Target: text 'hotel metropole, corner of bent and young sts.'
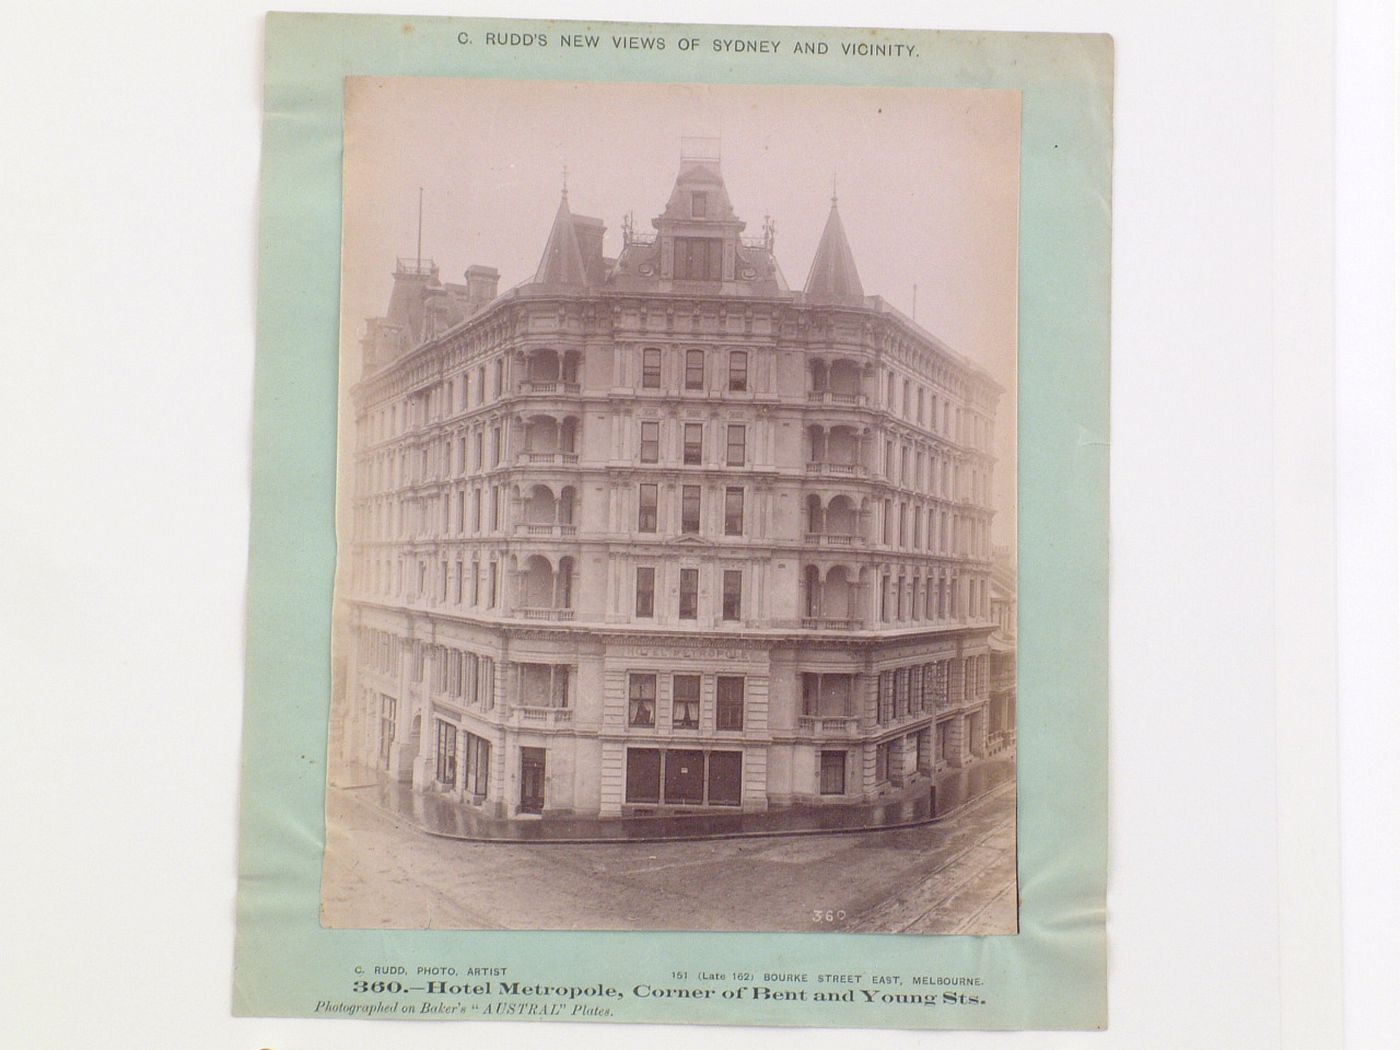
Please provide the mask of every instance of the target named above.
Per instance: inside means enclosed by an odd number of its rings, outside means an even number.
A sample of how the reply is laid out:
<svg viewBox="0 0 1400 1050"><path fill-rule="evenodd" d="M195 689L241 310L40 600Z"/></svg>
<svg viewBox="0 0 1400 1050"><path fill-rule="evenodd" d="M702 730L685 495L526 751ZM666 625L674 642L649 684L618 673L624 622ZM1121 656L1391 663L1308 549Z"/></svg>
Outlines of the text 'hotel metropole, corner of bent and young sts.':
<svg viewBox="0 0 1400 1050"><path fill-rule="evenodd" d="M462 284L443 283L431 260L398 260L387 314L366 324L362 377L353 389L354 435L340 621L339 700L332 727L333 757L497 818L615 817L861 803L910 795L1014 742L1014 574L991 546L993 429L1000 388L989 375L863 287L834 199L804 288L790 289L775 261L771 223L753 238L731 208L716 153L691 148L651 234L624 223L620 255L605 258L603 221L574 214L562 196L534 278L498 295L496 269L471 265Z"/></svg>

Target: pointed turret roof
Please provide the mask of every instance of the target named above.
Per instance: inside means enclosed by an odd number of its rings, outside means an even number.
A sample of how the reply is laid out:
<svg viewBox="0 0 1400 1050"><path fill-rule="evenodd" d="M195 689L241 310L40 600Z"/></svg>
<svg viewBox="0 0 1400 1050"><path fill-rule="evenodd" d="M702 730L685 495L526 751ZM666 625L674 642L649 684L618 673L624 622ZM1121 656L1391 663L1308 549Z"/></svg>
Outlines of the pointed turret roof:
<svg viewBox="0 0 1400 1050"><path fill-rule="evenodd" d="M567 190L561 196L560 203L539 265L532 283L559 285L583 285L588 282L573 217L568 206Z"/></svg>
<svg viewBox="0 0 1400 1050"><path fill-rule="evenodd" d="M864 299L864 292L837 208L837 200L833 195L829 215L804 288L805 295L810 299L830 301L850 301Z"/></svg>

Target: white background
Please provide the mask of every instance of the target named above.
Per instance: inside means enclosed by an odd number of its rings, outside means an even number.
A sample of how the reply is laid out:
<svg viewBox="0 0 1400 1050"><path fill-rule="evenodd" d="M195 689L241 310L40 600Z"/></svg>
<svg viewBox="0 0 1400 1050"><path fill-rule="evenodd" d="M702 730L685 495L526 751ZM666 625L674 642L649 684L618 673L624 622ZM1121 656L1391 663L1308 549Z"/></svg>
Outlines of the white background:
<svg viewBox="0 0 1400 1050"><path fill-rule="evenodd" d="M869 1033L885 1046L1327 1047L1342 1045L1333 923L1337 834L1333 741L1341 734L1348 1046L1392 1047L1400 1030L1395 850L1397 778L1395 331L1395 11L1385 0L1339 0L1339 7L1223 0L1156 4L1059 0L1055 4L611 3L575 11L557 3L341 2L329 10L1111 32L1117 40L1113 341L1113 649L1110 1031L1101 1035ZM4 705L0 946L0 1044L30 1047L373 1047L524 1046L567 1038L589 1045L849 1045L847 1032L379 1023L229 1018L253 333L262 27L260 6L231 0L214 6L53 4L9 11L0 40L0 508L0 699Z"/></svg>

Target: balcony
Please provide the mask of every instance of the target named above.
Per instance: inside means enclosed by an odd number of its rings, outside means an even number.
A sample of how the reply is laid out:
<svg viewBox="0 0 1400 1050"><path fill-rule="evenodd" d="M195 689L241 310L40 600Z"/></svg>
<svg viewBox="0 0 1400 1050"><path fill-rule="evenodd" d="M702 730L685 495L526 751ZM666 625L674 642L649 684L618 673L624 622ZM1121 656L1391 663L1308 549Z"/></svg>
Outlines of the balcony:
<svg viewBox="0 0 1400 1050"><path fill-rule="evenodd" d="M555 725L567 723L571 723L573 712L571 708L548 707L516 705L512 709L512 713L517 723L524 725Z"/></svg>
<svg viewBox="0 0 1400 1050"><path fill-rule="evenodd" d="M802 628L812 630L856 630L862 628L862 621L858 618L845 618L805 616L802 619Z"/></svg>
<svg viewBox="0 0 1400 1050"><path fill-rule="evenodd" d="M536 608L530 607L517 607L516 612L517 617L529 620L564 622L574 620L575 610L571 609Z"/></svg>
<svg viewBox="0 0 1400 1050"><path fill-rule="evenodd" d="M798 719L798 729L800 733L810 735L824 739L849 738L857 736L859 731L859 719L854 716L818 716L800 715Z"/></svg>
<svg viewBox="0 0 1400 1050"><path fill-rule="evenodd" d="M562 451L525 451L517 454L517 463L532 465L572 465L579 463L579 456L578 452Z"/></svg>
<svg viewBox="0 0 1400 1050"><path fill-rule="evenodd" d="M549 381L525 380L520 385L522 394L545 395L554 395L558 394L571 395L577 395L580 391L580 385L575 382L568 382L560 380Z"/></svg>
<svg viewBox="0 0 1400 1050"><path fill-rule="evenodd" d="M864 476L867 472L864 465L856 463L814 462L807 462L806 467L807 473L837 476Z"/></svg>
<svg viewBox="0 0 1400 1050"><path fill-rule="evenodd" d="M808 403L854 406L865 406L867 397L861 393L843 393L825 390L813 390L806 393Z"/></svg>
<svg viewBox="0 0 1400 1050"><path fill-rule="evenodd" d="M577 525L573 524L551 523L535 523L521 522L515 524L514 531L518 535L545 537L571 537L577 535Z"/></svg>
<svg viewBox="0 0 1400 1050"><path fill-rule="evenodd" d="M806 533L803 541L810 546L823 546L854 547L864 542L861 536L846 534Z"/></svg>

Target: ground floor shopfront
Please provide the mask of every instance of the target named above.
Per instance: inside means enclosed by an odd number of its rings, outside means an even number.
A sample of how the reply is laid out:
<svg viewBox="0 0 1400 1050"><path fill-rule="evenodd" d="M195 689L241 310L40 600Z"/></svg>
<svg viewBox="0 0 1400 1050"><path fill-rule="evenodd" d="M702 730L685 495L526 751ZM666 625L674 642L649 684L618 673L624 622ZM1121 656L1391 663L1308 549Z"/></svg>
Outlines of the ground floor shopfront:
<svg viewBox="0 0 1400 1050"><path fill-rule="evenodd" d="M714 812L752 813L795 806L850 806L916 792L945 772L975 763L995 749L985 631L973 628L891 638L828 639L655 636L433 621L412 612L368 610L356 624L339 748L343 760L377 769L390 780L494 818L647 817Z"/></svg>

